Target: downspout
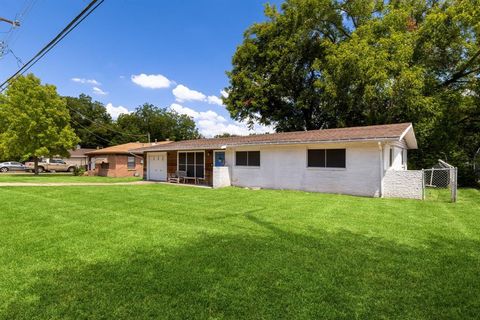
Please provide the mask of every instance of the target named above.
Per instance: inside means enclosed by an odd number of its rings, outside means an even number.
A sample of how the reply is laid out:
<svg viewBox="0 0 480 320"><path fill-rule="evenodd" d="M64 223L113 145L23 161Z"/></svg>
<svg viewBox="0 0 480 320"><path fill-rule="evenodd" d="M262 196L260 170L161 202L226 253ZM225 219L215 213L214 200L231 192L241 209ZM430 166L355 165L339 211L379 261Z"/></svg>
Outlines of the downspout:
<svg viewBox="0 0 480 320"><path fill-rule="evenodd" d="M380 155L379 160L380 160L380 164L379 168L380 172L380 184L379 197L383 199L384 189L383 177L384 171L384 157L383 146L381 142L378 142L378 146Z"/></svg>
<svg viewBox="0 0 480 320"><path fill-rule="evenodd" d="M127 153L133 156L142 160L143 161L142 170L142 180L147 180L148 177L145 176L148 174L146 170L146 164L145 153L142 154L142 156L140 156L129 151L127 151Z"/></svg>

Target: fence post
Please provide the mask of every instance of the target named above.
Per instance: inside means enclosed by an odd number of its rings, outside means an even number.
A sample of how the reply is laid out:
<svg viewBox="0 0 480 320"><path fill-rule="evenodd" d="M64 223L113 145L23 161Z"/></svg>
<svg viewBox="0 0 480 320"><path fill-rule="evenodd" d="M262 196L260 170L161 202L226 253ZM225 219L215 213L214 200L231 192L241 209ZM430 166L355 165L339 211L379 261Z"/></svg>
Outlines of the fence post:
<svg viewBox="0 0 480 320"><path fill-rule="evenodd" d="M425 188L426 190L425 181L425 172L423 168L422 170L422 200L425 200L426 196L426 192Z"/></svg>
<svg viewBox="0 0 480 320"><path fill-rule="evenodd" d="M452 202L456 202L457 200L457 169L456 167L451 169L451 200Z"/></svg>

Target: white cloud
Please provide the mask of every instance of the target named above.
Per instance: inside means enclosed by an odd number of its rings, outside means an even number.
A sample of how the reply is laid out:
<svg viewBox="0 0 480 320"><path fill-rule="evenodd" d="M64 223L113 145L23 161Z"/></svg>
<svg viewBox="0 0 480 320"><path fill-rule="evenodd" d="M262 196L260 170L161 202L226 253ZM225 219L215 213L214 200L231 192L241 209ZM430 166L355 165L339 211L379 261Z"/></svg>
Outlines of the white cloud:
<svg viewBox="0 0 480 320"><path fill-rule="evenodd" d="M122 106L115 107L112 103L108 103L106 106L106 108L107 112L111 115L114 120L116 120L120 114L127 114L131 113L128 109Z"/></svg>
<svg viewBox="0 0 480 320"><path fill-rule="evenodd" d="M173 103L169 108L181 114L185 114L192 117L196 123L200 133L206 137L212 137L219 134L228 133L238 135L247 135L253 133L259 134L263 133L274 132L273 128L256 124L251 131L245 123L227 120L222 116L211 110L203 112L199 112L190 108Z"/></svg>
<svg viewBox="0 0 480 320"><path fill-rule="evenodd" d="M105 91L104 91L101 89L97 87L93 87L93 93L99 95L106 95L109 93Z"/></svg>
<svg viewBox="0 0 480 320"><path fill-rule="evenodd" d="M222 96L222 97L227 98L228 98L229 95L227 91L225 90L221 90L220 92Z"/></svg>
<svg viewBox="0 0 480 320"><path fill-rule="evenodd" d="M140 86L145 88L156 89L168 88L173 82L164 76L160 74L155 75L153 74L151 75L143 74L144 73L137 75L132 75L131 78L132 82Z"/></svg>
<svg viewBox="0 0 480 320"><path fill-rule="evenodd" d="M199 115L200 114L196 111L190 108L184 107L178 104L174 103L172 105L171 103L170 109L175 111L180 114L184 114L189 116L193 118L197 118Z"/></svg>
<svg viewBox="0 0 480 320"><path fill-rule="evenodd" d="M223 106L223 102L222 99L216 96L212 95L213 96L208 96L207 98L207 102L210 104L215 104L221 106Z"/></svg>
<svg viewBox="0 0 480 320"><path fill-rule="evenodd" d="M191 101L206 101L206 96L202 93L198 91L189 89L189 88L185 86L180 84L175 87L172 92L178 102Z"/></svg>
<svg viewBox="0 0 480 320"><path fill-rule="evenodd" d="M94 79L76 78L72 78L71 81L83 84L89 84L99 86L101 85L101 83Z"/></svg>

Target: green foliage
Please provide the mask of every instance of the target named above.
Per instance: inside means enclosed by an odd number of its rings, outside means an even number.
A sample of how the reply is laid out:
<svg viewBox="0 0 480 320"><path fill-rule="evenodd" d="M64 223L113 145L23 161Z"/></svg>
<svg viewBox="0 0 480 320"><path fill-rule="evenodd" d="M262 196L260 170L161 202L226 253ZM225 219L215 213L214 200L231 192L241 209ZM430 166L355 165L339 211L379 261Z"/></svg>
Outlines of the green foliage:
<svg viewBox="0 0 480 320"><path fill-rule="evenodd" d="M116 135L114 139L114 143L121 143L132 142L132 137L138 137L138 141L147 141L149 132L151 141L157 140L162 141L168 139L173 141L198 138L199 134L194 121L191 117L171 111L165 108L160 108L151 104L145 103L130 114L121 114L116 123L116 128L120 131L126 133L123 135Z"/></svg>
<svg viewBox="0 0 480 320"><path fill-rule="evenodd" d="M159 108L151 104L146 103L136 109L133 113L127 114L121 114L117 120L113 121L111 117L102 103L95 101L89 96L82 94L77 98L73 97L66 97L67 103L71 117L71 124L80 138L82 147L91 147L115 145L135 141L147 142L149 133L151 142L155 140L162 141L167 139L174 140L195 139L200 136L196 127L195 123L190 117L176 113L165 108Z"/></svg>
<svg viewBox="0 0 480 320"><path fill-rule="evenodd" d="M226 132L225 133L219 134L214 136L214 138L224 138L233 137L237 136L237 135Z"/></svg>
<svg viewBox="0 0 480 320"><path fill-rule="evenodd" d="M93 101L91 97L82 93L79 97L65 97L71 120L71 124L80 140L80 146L87 148L95 148L99 146L103 147L108 146L115 134L114 129L114 124L111 117L103 104L97 101Z"/></svg>
<svg viewBox="0 0 480 320"><path fill-rule="evenodd" d="M75 167L73 173L74 176L82 176L84 175L86 171L85 167L81 166L77 167Z"/></svg>
<svg viewBox="0 0 480 320"><path fill-rule="evenodd" d="M459 203L389 199L378 199L289 191L191 188L155 184L139 186L16 187L2 188L0 195L0 280L0 319L342 319L477 319L480 312L480 249L480 190L459 190Z"/></svg>
<svg viewBox="0 0 480 320"><path fill-rule="evenodd" d="M233 69L229 72L230 86L226 89L230 96L224 99L231 116L238 120L255 120L268 125L273 124L278 131L286 131L401 122L414 122L420 149L410 157L411 167L429 167L441 158L460 168L460 181L471 185L473 156L480 143L480 0L450 1L384 1L286 0L279 11L271 5L265 8L266 22L254 24L246 31L243 43L238 48L233 58Z"/></svg>
<svg viewBox="0 0 480 320"><path fill-rule="evenodd" d="M30 158L59 155L68 157L69 151L80 141L70 125L70 116L67 109L65 100L58 95L53 85L42 85L39 79L32 74L25 76L20 76L11 83L4 95L1 96L0 107L0 158L20 159L24 160Z"/></svg>

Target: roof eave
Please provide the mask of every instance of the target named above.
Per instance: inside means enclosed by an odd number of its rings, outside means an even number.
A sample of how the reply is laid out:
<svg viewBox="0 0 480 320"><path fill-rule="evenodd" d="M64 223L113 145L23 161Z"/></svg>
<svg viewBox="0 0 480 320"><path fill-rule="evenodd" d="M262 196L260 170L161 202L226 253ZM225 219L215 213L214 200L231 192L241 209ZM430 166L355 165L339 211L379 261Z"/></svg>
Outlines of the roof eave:
<svg viewBox="0 0 480 320"><path fill-rule="evenodd" d="M409 149L418 149L418 145L412 124L410 124L404 131L401 135L399 139L399 141L403 141L401 140L404 139Z"/></svg>
<svg viewBox="0 0 480 320"><path fill-rule="evenodd" d="M138 153L155 152L163 152L181 150L193 150L216 149L223 149L233 147L264 145L294 145L317 144L344 143L367 142L390 141L397 141L399 136L392 136L390 137L369 138L349 139L343 139L321 140L295 141L282 141L262 142L240 143L223 144L218 146L200 146L172 148L149 148L135 149Z"/></svg>

